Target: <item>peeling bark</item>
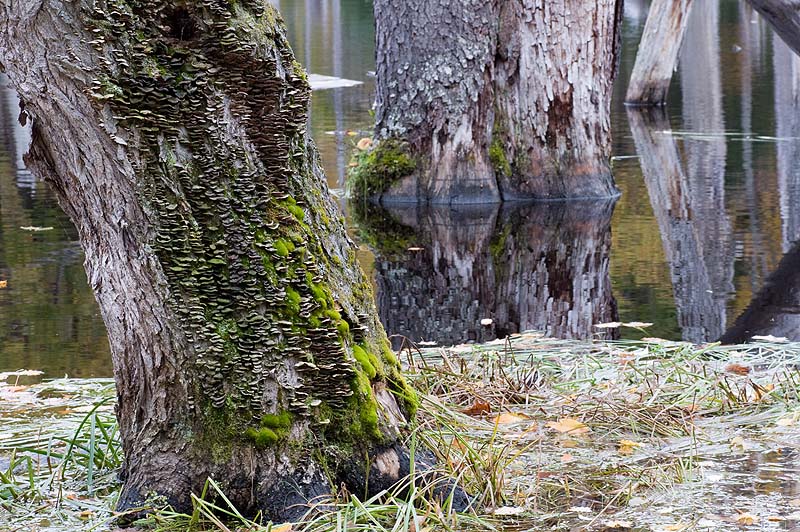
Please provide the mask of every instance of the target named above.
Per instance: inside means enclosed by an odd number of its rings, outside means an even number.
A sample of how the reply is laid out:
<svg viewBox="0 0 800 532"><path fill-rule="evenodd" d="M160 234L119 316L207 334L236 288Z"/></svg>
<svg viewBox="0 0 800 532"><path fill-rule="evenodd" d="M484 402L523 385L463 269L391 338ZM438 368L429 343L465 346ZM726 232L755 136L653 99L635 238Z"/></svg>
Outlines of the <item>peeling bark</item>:
<svg viewBox="0 0 800 532"><path fill-rule="evenodd" d="M0 58L33 123L33 142L26 160L35 174L47 180L77 229L86 257L85 267L108 330L118 394L118 416L125 458L120 509L137 508L153 493L162 496L179 511L185 511L207 477L215 478L242 512L278 519L297 516L306 500L331 491L333 481L362 494L367 476L371 493L387 487L408 470L408 455L401 443L414 403L378 319L369 284L358 265L338 210L329 197L314 146L306 132L309 90L303 69L294 60L276 10L257 0L182 2L167 0L29 0L0 4ZM386 463L406 464L398 468L379 468Z"/></svg>
<svg viewBox="0 0 800 532"><path fill-rule="evenodd" d="M625 104L644 105L665 105L669 87L677 62L678 55L688 23L693 0L655 0L650 6L648 16L638 49L634 66L625 99Z"/></svg>
<svg viewBox="0 0 800 532"><path fill-rule="evenodd" d="M611 89L616 67L622 8L622 0L602 0L597 2L526 0L460 0L444 3L421 0L375 0L377 54L376 141L402 141L417 169L382 186L383 190L371 194L385 202L482 203L513 199L607 197L617 194L609 166Z"/></svg>

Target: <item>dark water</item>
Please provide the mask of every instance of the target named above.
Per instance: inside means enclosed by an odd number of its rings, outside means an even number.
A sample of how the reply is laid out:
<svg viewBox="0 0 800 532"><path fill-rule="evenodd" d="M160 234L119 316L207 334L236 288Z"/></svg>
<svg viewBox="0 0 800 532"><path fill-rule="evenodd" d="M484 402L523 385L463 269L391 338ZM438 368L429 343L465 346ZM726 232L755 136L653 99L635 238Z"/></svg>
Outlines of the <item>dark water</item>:
<svg viewBox="0 0 800 532"><path fill-rule="evenodd" d="M381 316L390 334L443 343L486 340L520 330L538 329L554 335L586 338L600 336L595 324L610 321L653 322L646 332L623 327L623 337L655 336L703 342L721 338L737 342L755 334L800 338L800 247L794 247L800 235L800 61L743 2L729 0L697 1L669 101L664 113L629 112L621 103L646 14L644 1L627 0L624 45L614 107L614 175L623 196L616 202L507 207L361 209L347 214L365 269L374 277ZM0 89L0 279L8 279L8 287L0 290L0 371L25 367L45 370L49 376L106 376L111 372L105 332L82 269L82 257L73 230L45 185L32 179L21 161L28 133L16 121L16 102L4 85ZM314 92L311 126L333 190L341 191L353 144L370 132L374 61L371 2L364 0L273 0L284 14L297 57L313 73L361 81L360 86ZM20 227L53 228L35 232Z"/></svg>

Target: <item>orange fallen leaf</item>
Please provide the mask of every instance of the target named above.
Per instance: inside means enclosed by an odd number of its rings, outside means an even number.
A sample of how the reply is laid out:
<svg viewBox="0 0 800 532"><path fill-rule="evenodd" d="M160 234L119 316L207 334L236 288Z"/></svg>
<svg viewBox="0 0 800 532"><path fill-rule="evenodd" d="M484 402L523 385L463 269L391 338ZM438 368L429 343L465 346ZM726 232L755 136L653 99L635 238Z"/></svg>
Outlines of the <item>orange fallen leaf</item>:
<svg viewBox="0 0 800 532"><path fill-rule="evenodd" d="M621 454L632 454L635 449L643 446L644 444L630 440L624 439L618 442L618 452Z"/></svg>
<svg viewBox="0 0 800 532"><path fill-rule="evenodd" d="M472 405L468 408L463 411L463 413L472 416L478 416L487 414L491 412L491 407L489 403L481 400L477 398Z"/></svg>
<svg viewBox="0 0 800 532"><path fill-rule="evenodd" d="M496 424L505 424L516 423L528 419L525 415L518 414L507 412L503 412L494 418L493 422Z"/></svg>
<svg viewBox="0 0 800 532"><path fill-rule="evenodd" d="M739 375L748 375L752 369L750 367L735 363L731 363L725 367L725 371L729 373L733 373Z"/></svg>
<svg viewBox="0 0 800 532"><path fill-rule="evenodd" d="M0 289L2 289L7 288L8 282L7 280L0 280Z"/></svg>
<svg viewBox="0 0 800 532"><path fill-rule="evenodd" d="M279 526L274 526L271 528L271 532L291 532L293 531L293 527L291 523L286 523L288 524L277 525Z"/></svg>
<svg viewBox="0 0 800 532"><path fill-rule="evenodd" d="M590 431L590 428L580 421L573 418L562 418L555 422L548 422L547 427L551 428L560 433L573 435L586 433Z"/></svg>
<svg viewBox="0 0 800 532"><path fill-rule="evenodd" d="M372 139L368 138L369 137L364 137L359 140L357 144L357 148L362 151L366 150L371 147L373 143Z"/></svg>
<svg viewBox="0 0 800 532"><path fill-rule="evenodd" d="M759 522L759 517L746 512L737 514L739 515L736 518L736 522L741 525L751 525L755 524Z"/></svg>

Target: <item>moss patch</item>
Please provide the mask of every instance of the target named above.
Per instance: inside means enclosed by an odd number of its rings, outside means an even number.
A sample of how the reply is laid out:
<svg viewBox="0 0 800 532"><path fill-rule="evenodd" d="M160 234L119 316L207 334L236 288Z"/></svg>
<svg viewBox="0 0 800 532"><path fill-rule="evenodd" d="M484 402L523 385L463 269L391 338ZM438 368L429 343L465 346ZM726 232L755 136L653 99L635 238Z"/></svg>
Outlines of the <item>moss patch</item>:
<svg viewBox="0 0 800 532"><path fill-rule="evenodd" d="M500 139L496 135L493 139L489 149L489 158L493 168L498 175L511 176L511 166L506 156L504 148Z"/></svg>
<svg viewBox="0 0 800 532"><path fill-rule="evenodd" d="M355 166L348 172L347 187L348 195L354 198L370 198L379 196L393 184L400 179L412 174L417 168L417 161L410 156L408 146L403 142L392 139L386 139L376 143L369 150L356 150L354 157Z"/></svg>

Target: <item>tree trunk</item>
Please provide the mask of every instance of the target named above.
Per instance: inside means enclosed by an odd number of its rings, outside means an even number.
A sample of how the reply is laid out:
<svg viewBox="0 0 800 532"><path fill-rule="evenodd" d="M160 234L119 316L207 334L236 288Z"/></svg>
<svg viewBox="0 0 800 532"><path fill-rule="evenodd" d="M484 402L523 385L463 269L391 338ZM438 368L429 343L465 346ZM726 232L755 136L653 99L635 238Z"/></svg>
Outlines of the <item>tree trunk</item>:
<svg viewBox="0 0 800 532"><path fill-rule="evenodd" d="M621 0L582 1L460 0L445 3L422 0L375 0L377 55L376 134L378 157L366 157L362 167L353 174L352 194L390 201L418 201L436 203L496 202L503 199L607 197L617 194L609 168L611 87L616 67L622 8ZM375 159L404 162L395 173L398 165L376 164Z"/></svg>
<svg viewBox="0 0 800 532"><path fill-rule="evenodd" d="M782 257L776 269L769 275L760 291L755 295L743 313L737 318L735 322L718 340L725 344L742 343L752 340L755 335L783 337L793 342L800 341L800 245L796 245Z"/></svg>
<svg viewBox="0 0 800 532"><path fill-rule="evenodd" d="M472 341L486 341L527 330L538 330L551 337L570 338L612 338L616 331L596 329L595 324L617 320L617 306L612 294L609 267L613 200L571 203L549 202L532 205L488 205L453 208L437 206L371 206L357 210L362 237L375 252L377 295L382 320L389 331L415 341L432 340L449 345ZM493 319L490 325L480 324L485 317Z"/></svg>
<svg viewBox="0 0 800 532"><path fill-rule="evenodd" d="M773 29L796 54L800 55L800 0L749 0L749 2L764 18L769 23Z"/></svg>
<svg viewBox="0 0 800 532"><path fill-rule="evenodd" d="M214 477L243 512L282 519L304 511L291 507L343 483L358 494L383 489L410 469L401 438L414 404L376 314L369 283L360 270L338 210L328 196L315 149L306 132L309 90L304 71L293 57L276 10L258 1L184 3L170 0L25 0L0 5L0 57L33 122L33 141L27 162L36 174L48 180L77 229L86 257L85 266L108 329L118 393L118 416L125 457L120 509L139 507L152 493L162 496L179 511L190 508L190 493L198 491L207 477Z"/></svg>
<svg viewBox="0 0 800 532"><path fill-rule="evenodd" d="M644 105L665 105L668 91L685 31L688 25L689 15L693 0L655 0L650 7L643 34L638 48L634 67L625 98L625 104Z"/></svg>

